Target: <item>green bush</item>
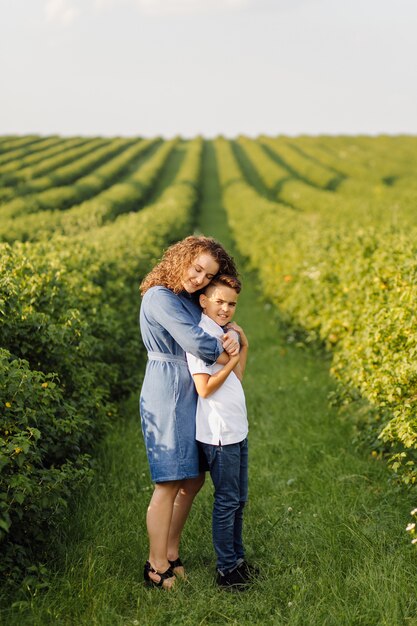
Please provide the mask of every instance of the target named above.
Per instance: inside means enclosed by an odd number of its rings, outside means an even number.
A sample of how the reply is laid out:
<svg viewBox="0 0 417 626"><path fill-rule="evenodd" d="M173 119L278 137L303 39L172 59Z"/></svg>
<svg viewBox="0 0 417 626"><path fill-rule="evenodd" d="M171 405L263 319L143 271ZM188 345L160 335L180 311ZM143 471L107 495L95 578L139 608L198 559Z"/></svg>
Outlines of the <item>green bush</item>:
<svg viewBox="0 0 417 626"><path fill-rule="evenodd" d="M19 578L28 564L39 558L38 550L44 542L51 524L64 510L71 491L90 476L89 456L80 450L89 448L85 443L86 420L81 417L77 405L68 401L56 375L31 370L27 361L14 357L10 352L0 349L0 396L1 416L0 439L0 543L2 555L0 573L13 580Z"/></svg>
<svg viewBox="0 0 417 626"><path fill-rule="evenodd" d="M367 220L353 228L348 215L330 221L326 213L296 211L289 207L266 199L245 182L233 154L230 144L224 140L217 140L216 145L224 202L232 229L240 250L258 271L265 293L281 309L290 325L307 330L309 340L320 340L333 354L332 373L343 383L347 396L365 398L374 409L367 424L368 436L377 451L389 450L389 463L407 485L417 483L417 368L416 364L417 344L414 305L416 297L417 255L415 229L410 227L407 234Z"/></svg>
<svg viewBox="0 0 417 626"><path fill-rule="evenodd" d="M64 139L57 136L52 136L44 139L33 147L31 146L10 151L3 155L0 152L0 176L7 172L20 169L28 165L36 163L48 157L58 153L69 147L74 147L88 141L86 138L74 137Z"/></svg>
<svg viewBox="0 0 417 626"><path fill-rule="evenodd" d="M70 163L86 154L91 153L110 143L110 139L94 138L68 150L63 150L57 155L45 159L38 163L30 165L11 173L3 175L2 180L2 184L10 185L25 181L30 181L53 171L62 166Z"/></svg>
<svg viewBox="0 0 417 626"><path fill-rule="evenodd" d="M16 199L22 201L27 200L26 208L35 214L22 216L4 221L0 228L0 236L3 240L11 242L15 240L41 240L57 234L73 235L100 226L107 221L112 221L118 214L137 210L152 188L168 157L178 140L174 139L163 143L156 150L145 162L141 162L127 179L121 182L117 182L103 189L103 182L98 171L95 179L93 174L79 181L75 188L52 189L31 197ZM97 194L66 211L56 210L46 210L36 213L41 204L57 201L59 197L62 203L72 202L76 196L85 193L89 186L94 188L95 183ZM147 140L134 147L136 156L146 151L154 142ZM12 202L4 206L3 213L7 216ZM107 166L104 176L114 175ZM120 174L120 162L122 155L118 159L117 170ZM130 149L129 160L133 157ZM125 168L127 163L123 160Z"/></svg>
<svg viewBox="0 0 417 626"><path fill-rule="evenodd" d="M140 281L167 245L190 233L200 167L201 139L189 143L181 166L173 182L161 195L158 201L140 211L121 216L112 223L72 237L54 237L49 243L0 245L0 400L1 413L0 430L0 574L13 580L18 579L36 563L48 537L48 529L59 519L71 493L91 475L91 454L97 441L108 426L117 419L117 401L137 389L142 352L139 339L138 318Z"/></svg>

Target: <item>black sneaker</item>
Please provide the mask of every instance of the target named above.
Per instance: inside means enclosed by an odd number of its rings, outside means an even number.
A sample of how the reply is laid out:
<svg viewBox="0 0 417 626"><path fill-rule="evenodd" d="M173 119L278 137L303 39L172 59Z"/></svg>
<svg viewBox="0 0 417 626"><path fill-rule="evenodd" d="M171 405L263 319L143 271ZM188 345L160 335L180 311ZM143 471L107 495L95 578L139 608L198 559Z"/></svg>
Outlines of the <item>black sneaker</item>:
<svg viewBox="0 0 417 626"><path fill-rule="evenodd" d="M243 561L237 568L239 571L242 577L243 578L248 581L252 580L258 577L260 573L260 571L258 567L254 565L252 565L245 561Z"/></svg>
<svg viewBox="0 0 417 626"><path fill-rule="evenodd" d="M224 589L232 591L244 591L249 582L248 578L244 576L242 572L239 567L237 567L231 571L224 574L218 571L217 572L216 581L219 586Z"/></svg>

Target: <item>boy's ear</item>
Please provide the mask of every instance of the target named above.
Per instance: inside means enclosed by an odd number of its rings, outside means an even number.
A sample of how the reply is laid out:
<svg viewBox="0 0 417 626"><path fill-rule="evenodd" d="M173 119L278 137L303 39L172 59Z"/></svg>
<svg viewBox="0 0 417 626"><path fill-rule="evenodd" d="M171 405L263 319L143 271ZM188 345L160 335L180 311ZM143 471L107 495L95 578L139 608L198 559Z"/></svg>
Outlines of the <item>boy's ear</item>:
<svg viewBox="0 0 417 626"><path fill-rule="evenodd" d="M207 298L205 294L200 294L199 298L199 302L202 309L204 309L206 305Z"/></svg>

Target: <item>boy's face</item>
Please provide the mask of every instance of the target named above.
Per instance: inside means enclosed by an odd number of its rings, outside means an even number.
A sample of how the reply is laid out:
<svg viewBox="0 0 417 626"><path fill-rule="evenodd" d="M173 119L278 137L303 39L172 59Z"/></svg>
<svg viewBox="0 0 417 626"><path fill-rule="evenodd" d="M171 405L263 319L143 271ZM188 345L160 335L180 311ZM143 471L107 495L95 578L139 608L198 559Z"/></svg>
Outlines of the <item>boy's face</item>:
<svg viewBox="0 0 417 626"><path fill-rule="evenodd" d="M210 286L206 289L206 293L200 295L200 304L204 313L222 327L232 320L237 305L238 295L235 290L230 287L220 285L216 285L212 287Z"/></svg>

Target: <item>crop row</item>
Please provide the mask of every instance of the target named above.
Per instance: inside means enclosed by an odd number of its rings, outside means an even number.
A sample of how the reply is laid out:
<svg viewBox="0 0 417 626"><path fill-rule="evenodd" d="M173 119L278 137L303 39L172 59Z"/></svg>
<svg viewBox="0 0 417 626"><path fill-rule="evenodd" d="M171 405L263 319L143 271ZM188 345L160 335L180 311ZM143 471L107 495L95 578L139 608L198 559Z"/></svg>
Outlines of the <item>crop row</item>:
<svg viewBox="0 0 417 626"><path fill-rule="evenodd" d="M270 154L272 158L289 171L290 175L295 175L300 178L311 184L324 189L331 188L338 180L333 171L322 165L313 159L309 158L299 150L295 144L292 145L283 139L277 139L265 136L261 136L258 141L265 149Z"/></svg>
<svg viewBox="0 0 417 626"><path fill-rule="evenodd" d="M121 213L137 210L143 203L176 144L178 140L174 139L160 144L155 151L145 162L141 161L138 167L125 179L110 186L91 198L65 211L57 210L50 211L46 210L6 221L0 224L0 238L4 241L12 242L17 239L22 240L43 240L53 235L60 234L71 235L100 226L106 222L112 220ZM138 156L138 147L142 147L142 155L152 144L152 140L148 140L135 148L136 156ZM66 188L73 198L77 187ZM100 176L91 176L98 184L101 180ZM39 202L39 197L35 196L35 202ZM84 185L80 185L80 189L85 189ZM40 195L44 199L46 192Z"/></svg>
<svg viewBox="0 0 417 626"><path fill-rule="evenodd" d="M111 141L100 138L96 138L68 150L64 150L57 155L47 158L36 164L25 167L2 177L1 181L3 186L14 185L20 182L26 182L51 172L57 168L83 156L109 143Z"/></svg>
<svg viewBox="0 0 417 626"><path fill-rule="evenodd" d="M139 364L142 357L138 334L139 284L142 277L160 255L163 247L189 233L196 201L202 140L190 141L177 175L155 203L140 211L121 216L110 224L73 237L57 237L46 243L1 245L0 300L0 403L2 414L0 433L0 526L1 548L0 571L15 580L40 555L35 552L47 539L50 528L63 512L70 495L90 474L90 455L97 441L109 424L117 419L117 410L114 403L137 387Z"/></svg>
<svg viewBox="0 0 417 626"><path fill-rule="evenodd" d="M352 137L345 136L331 137L327 136L313 137L302 136L293 138L282 136L273 138L261 136L256 143L264 148L275 162L283 167L294 178L298 178L319 188L336 189L348 194L361 192L361 190L379 184L389 186L416 185L417 159L417 138L412 136L387 137L389 136L369 137L362 136ZM238 143L248 143L248 138L239 138Z"/></svg>
<svg viewBox="0 0 417 626"><path fill-rule="evenodd" d="M317 213L299 211L261 196L244 178L229 142L219 139L216 146L224 203L233 233L240 250L258 271L265 293L282 311L289 323L308 332L308 340L321 340L333 353L332 373L342 382L346 397L364 399L367 403L363 426L376 453L387 453L392 467L405 483L416 483L417 417L417 348L416 317L414 304L417 293L417 251L415 229L411 228L406 232L396 232L377 223L354 229L347 220L328 222Z"/></svg>
<svg viewBox="0 0 417 626"><path fill-rule="evenodd" d="M260 180L259 185L254 177L254 184L261 193L266 188L270 199L277 200L297 210L317 214L328 222L339 224L346 223L360 225L383 223L398 231L416 223L415 206L417 199L417 190L413 188L387 186L379 178L379 183L368 183L364 185L354 181L349 194L338 192L345 183L341 182L335 191L318 188L307 183L296 174L284 176L282 167L271 158L255 140L240 140L242 151ZM240 152L236 154L243 170L246 164ZM352 192L356 184L356 193Z"/></svg>
<svg viewBox="0 0 417 626"><path fill-rule="evenodd" d="M145 140L136 143L86 176L82 175L83 170L78 170L79 177L73 185L65 185L58 187L52 187L44 191L24 197L17 197L0 207L0 216L3 226L3 232L7 232L10 221L27 214L48 210L52 211L66 209L95 195L109 187L118 179L127 173L136 163L137 159L147 152L150 147L154 144L154 140ZM77 168L76 161L73 168ZM14 240L9 237L8 241ZM18 236L14 238L22 238Z"/></svg>
<svg viewBox="0 0 417 626"><path fill-rule="evenodd" d="M73 183L78 178L87 174L97 167L122 151L132 144L132 139L115 139L88 152L72 158L68 163L52 170L46 175L37 177L15 186L15 193L19 195L25 195L40 192L49 188ZM66 153L61 153L55 158L62 159ZM44 162L42 161L39 165L40 167Z"/></svg>
<svg viewBox="0 0 417 626"><path fill-rule="evenodd" d="M0 156L3 160L3 164L0 167L0 202L4 203L8 200L20 195L31 192L29 186L31 181L24 181L16 185L12 178L7 179L8 174L10 178L12 172L19 172L23 170L27 172L32 168L57 155L61 157L66 151L79 148L89 144L91 140L83 138L71 138L64 140L59 140L52 138L47 143L46 148L41 141L32 148L32 145ZM23 158L9 159L10 154L21 152L25 155ZM35 146L39 146L38 150Z"/></svg>
<svg viewBox="0 0 417 626"><path fill-rule="evenodd" d="M0 139L0 153L5 153L17 149L30 146L35 147L37 143L41 142L45 140L45 138L37 135L27 135L19 137L9 137L5 136Z"/></svg>
<svg viewBox="0 0 417 626"><path fill-rule="evenodd" d="M400 179L415 174L417 167L417 138L413 136L380 136L376 137L360 136L352 136L324 137L300 137L292 139L291 142L308 155L324 165L335 169L344 176L373 184L381 181L388 185L396 185Z"/></svg>
<svg viewBox="0 0 417 626"><path fill-rule="evenodd" d="M0 175L13 170L19 169L31 164L39 161L46 157L51 156L57 153L64 148L79 145L88 141L88 139L79 137L70 137L64 139L56 136L52 136L44 139L33 146L29 145L28 147L21 148L3 153L0 152Z"/></svg>

